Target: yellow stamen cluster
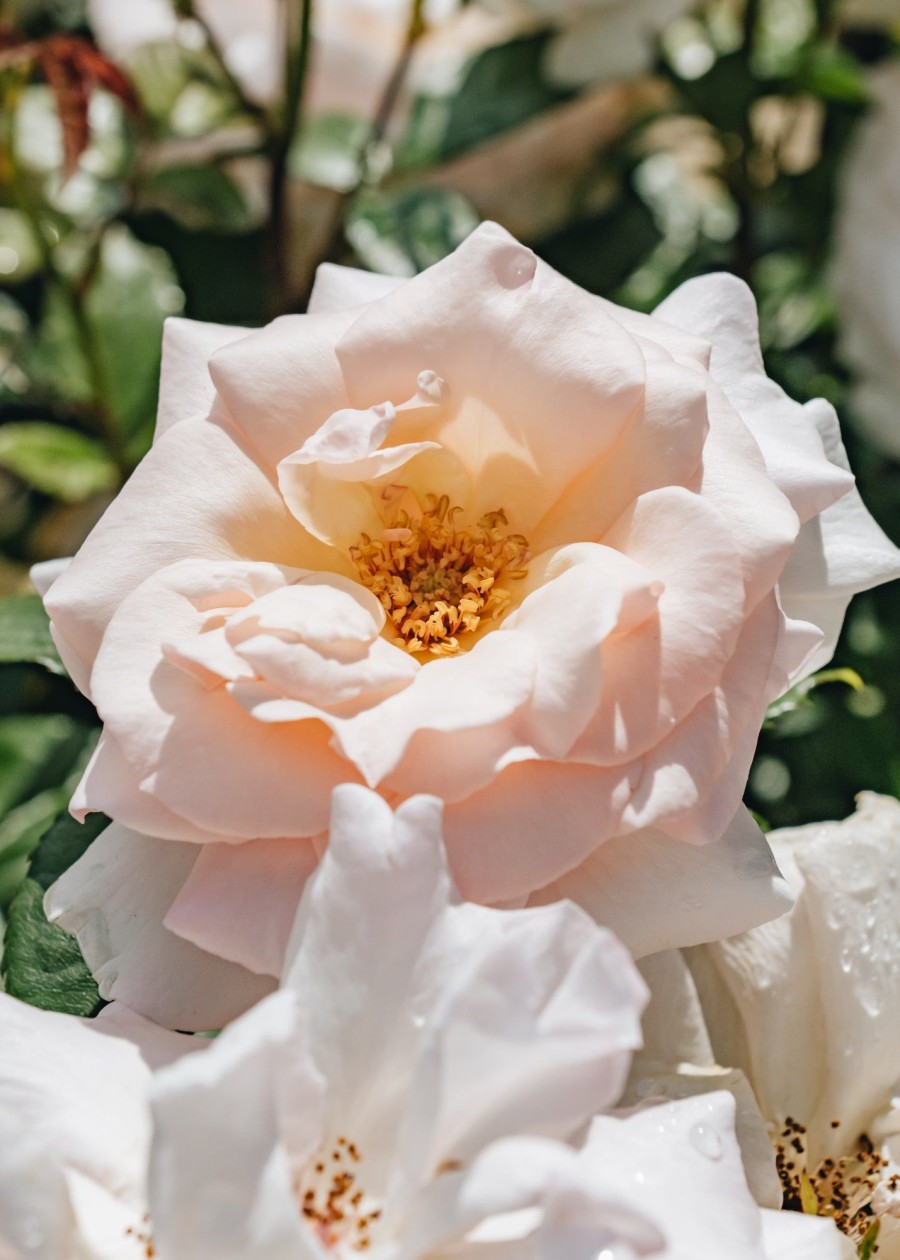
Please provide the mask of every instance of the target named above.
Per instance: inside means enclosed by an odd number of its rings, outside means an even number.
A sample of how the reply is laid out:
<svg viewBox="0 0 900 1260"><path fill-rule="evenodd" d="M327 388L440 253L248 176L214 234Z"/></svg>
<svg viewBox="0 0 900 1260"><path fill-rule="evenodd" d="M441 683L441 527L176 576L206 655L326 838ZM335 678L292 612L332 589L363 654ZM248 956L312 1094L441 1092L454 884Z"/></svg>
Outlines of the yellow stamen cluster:
<svg viewBox="0 0 900 1260"><path fill-rule="evenodd" d="M427 652L436 656L455 655L460 649L459 636L476 631L483 622L497 620L507 609L512 599L508 590L497 584L500 578L515 580L524 577L527 570L523 567L530 555L525 537L506 533L507 519L502 509L485 514L474 526L461 526L456 523L460 508L451 507L447 496L429 496L429 508L417 519L404 513L377 539L365 535L349 552L363 584L381 601L390 622L410 653Z"/></svg>
<svg viewBox="0 0 900 1260"><path fill-rule="evenodd" d="M784 1208L833 1218L839 1229L856 1244L860 1256L866 1260L877 1255L880 1220L872 1205L873 1194L884 1181L884 1170L889 1164L875 1149L866 1133L860 1136L853 1151L846 1156L825 1158L815 1168L807 1164L806 1127L788 1116L776 1146L776 1164L782 1184ZM897 1177L890 1177L887 1183L891 1191L900 1188ZM839 1128L839 1121L834 1120L831 1127Z"/></svg>
<svg viewBox="0 0 900 1260"><path fill-rule="evenodd" d="M371 1228L382 1215L380 1208L372 1206L357 1183L357 1170L361 1157L357 1147L344 1137L339 1137L333 1149L320 1155L308 1171L297 1191L302 1215L325 1247L354 1251L365 1251L371 1247Z"/></svg>

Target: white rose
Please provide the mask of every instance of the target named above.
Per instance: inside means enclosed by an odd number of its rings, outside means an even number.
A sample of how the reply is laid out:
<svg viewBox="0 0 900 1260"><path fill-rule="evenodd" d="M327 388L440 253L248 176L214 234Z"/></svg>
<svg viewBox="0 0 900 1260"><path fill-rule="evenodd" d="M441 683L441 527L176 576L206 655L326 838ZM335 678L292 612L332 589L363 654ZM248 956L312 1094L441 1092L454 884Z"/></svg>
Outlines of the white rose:
<svg viewBox="0 0 900 1260"><path fill-rule="evenodd" d="M880 1217L878 1260L900 1258L900 1197L895 1188L900 1150L900 924L897 913L897 888L900 883L900 802L864 792L855 815L840 823L822 823L770 833L768 838L797 899L789 914L742 935L687 951L694 982L671 956L659 956L645 972L654 993L646 1026L651 1059L688 1057L710 1076L712 1059L741 1070L750 1082L776 1148L783 1190L799 1209L805 1195L825 1215L833 1215L856 1245ZM678 1012L663 1028L665 1012ZM671 1043L681 1021L677 1049ZM710 1039L704 1050L703 1023Z"/></svg>

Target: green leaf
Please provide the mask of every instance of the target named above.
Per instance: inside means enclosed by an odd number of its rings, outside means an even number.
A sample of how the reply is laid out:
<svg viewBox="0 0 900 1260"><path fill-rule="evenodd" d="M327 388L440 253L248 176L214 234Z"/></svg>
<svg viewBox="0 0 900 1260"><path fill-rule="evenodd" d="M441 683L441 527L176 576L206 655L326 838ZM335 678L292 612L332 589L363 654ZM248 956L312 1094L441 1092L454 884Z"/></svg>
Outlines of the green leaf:
<svg viewBox="0 0 900 1260"><path fill-rule="evenodd" d="M155 120L162 121L169 116L179 96L189 83L191 70L190 61L183 48L173 40L143 44L130 55L127 68L145 111Z"/></svg>
<svg viewBox="0 0 900 1260"><path fill-rule="evenodd" d="M31 878L25 880L10 907L4 941L2 968L6 991L12 996L41 1008L86 1017L94 1012L100 1001L98 988L84 961L76 939L46 919L43 908L44 889Z"/></svg>
<svg viewBox="0 0 900 1260"><path fill-rule="evenodd" d="M65 810L57 816L41 838L32 860L29 876L45 891L72 865L84 855L90 845L109 824L109 818L99 813L90 814L84 823L79 823Z"/></svg>
<svg viewBox="0 0 900 1260"><path fill-rule="evenodd" d="M32 714L0 717L0 818L13 808L46 788L58 786L64 782L82 756L86 743L95 737L96 730L63 714Z"/></svg>
<svg viewBox="0 0 900 1260"><path fill-rule="evenodd" d="M40 840L60 817L85 769L95 746L98 730L91 730L82 741L74 760L60 783L45 788L8 811L0 823L0 907L8 906L22 882L29 873L29 861ZM77 829L77 835L86 834L82 828L62 814L62 823Z"/></svg>
<svg viewBox="0 0 900 1260"><path fill-rule="evenodd" d="M26 662L37 663L55 674L64 675L65 671L50 633L49 620L40 597L35 594L24 594L0 598L0 663Z"/></svg>
<svg viewBox="0 0 900 1260"><path fill-rule="evenodd" d="M865 691L865 683L855 670L847 668L835 668L821 671L803 680L770 705L767 712L766 726L785 715L793 712L810 702L811 694L820 686L833 683L841 683L857 691Z"/></svg>
<svg viewBox="0 0 900 1260"><path fill-rule="evenodd" d="M289 162L290 174L295 178L321 187L343 192L353 191L359 180L360 155L369 133L370 124L357 116L341 114L326 114L312 118L303 128L301 135L291 151Z"/></svg>
<svg viewBox="0 0 900 1260"><path fill-rule="evenodd" d="M120 224L108 229L103 239L97 273L86 298L85 311L99 367L104 402L126 437L149 433L152 428L156 406L163 323L168 316L182 313L184 298L170 259L163 250L143 244Z"/></svg>
<svg viewBox="0 0 900 1260"><path fill-rule="evenodd" d="M54 283L47 288L40 320L34 335L18 355L18 365L25 376L34 396L48 402L61 404L68 409L88 404L91 398L91 388L87 366L79 342L79 335L70 305L60 287Z"/></svg>
<svg viewBox="0 0 900 1260"><path fill-rule="evenodd" d="M186 164L166 167L152 172L140 187L139 208L161 210L188 229L224 232L245 232L257 227L257 220L238 185L221 169L215 166Z"/></svg>
<svg viewBox="0 0 900 1260"><path fill-rule="evenodd" d="M32 861L31 870L19 889L9 909L2 961L2 969L6 991L13 996L42 1008L83 1016L90 1016L100 1003L99 991L83 959L75 938L47 920L43 907L44 893L58 877L86 852L89 845L110 821L103 815L93 815L82 825L63 812L52 824L40 841Z"/></svg>
<svg viewBox="0 0 900 1260"><path fill-rule="evenodd" d="M0 907L7 907L28 875L30 855L36 847L42 835L64 807L71 793L62 788L48 788L10 811L0 824Z"/></svg>
<svg viewBox="0 0 900 1260"><path fill-rule="evenodd" d="M816 96L828 101L852 105L866 105L870 95L866 75L866 68L848 51L829 41L814 45L809 51L797 76L798 85Z"/></svg>
<svg viewBox="0 0 900 1260"><path fill-rule="evenodd" d="M0 466L13 473L32 488L68 503L78 502L117 486L117 472L114 464L99 444L79 432L53 424L35 421L8 423L0 428Z"/></svg>
<svg viewBox="0 0 900 1260"><path fill-rule="evenodd" d="M489 48L471 61L457 90L446 96L422 96L415 102L409 127L398 152L398 164L406 166L422 166L449 159L477 146L569 97L543 79L542 64L549 34L542 31Z"/></svg>
<svg viewBox="0 0 900 1260"><path fill-rule="evenodd" d="M367 193L357 199L348 218L346 234L358 257L367 268L389 274L411 276L438 261L453 251L479 223L478 215L467 200L458 193L436 188L417 188L396 194Z"/></svg>
<svg viewBox="0 0 900 1260"><path fill-rule="evenodd" d="M611 211L578 222L547 238L539 246L540 255L552 266L591 292L610 295L651 252L661 239L661 234L651 209L629 188Z"/></svg>

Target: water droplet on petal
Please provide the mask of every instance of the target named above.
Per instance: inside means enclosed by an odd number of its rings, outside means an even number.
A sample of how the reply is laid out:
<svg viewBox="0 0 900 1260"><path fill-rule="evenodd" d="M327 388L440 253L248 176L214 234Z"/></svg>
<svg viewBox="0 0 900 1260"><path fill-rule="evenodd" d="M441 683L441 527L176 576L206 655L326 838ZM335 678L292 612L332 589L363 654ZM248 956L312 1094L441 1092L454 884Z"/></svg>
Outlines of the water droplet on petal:
<svg viewBox="0 0 900 1260"><path fill-rule="evenodd" d="M529 282L534 276L536 268L536 257L530 252L519 246L515 246L502 254L496 261L496 274L499 281L506 288L518 288Z"/></svg>
<svg viewBox="0 0 900 1260"><path fill-rule="evenodd" d="M708 1159L717 1160L721 1158L722 1152L722 1142L718 1133L713 1127L699 1123L693 1126L689 1133L689 1141L696 1151Z"/></svg>

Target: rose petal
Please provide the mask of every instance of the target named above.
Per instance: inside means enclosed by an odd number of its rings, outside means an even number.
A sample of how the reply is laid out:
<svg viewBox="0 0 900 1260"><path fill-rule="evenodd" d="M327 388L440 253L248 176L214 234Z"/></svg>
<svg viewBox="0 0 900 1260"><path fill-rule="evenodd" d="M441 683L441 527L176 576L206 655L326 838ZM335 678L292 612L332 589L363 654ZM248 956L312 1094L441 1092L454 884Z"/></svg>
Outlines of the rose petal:
<svg viewBox="0 0 900 1260"><path fill-rule="evenodd" d="M786 913L793 901L790 890L780 874L766 840L748 812L742 806L720 840L699 847L674 840L653 829L614 838L597 849L582 865L532 896L532 902L542 903L569 896L588 911L596 921L613 930L637 958L671 947L719 939L739 931L738 924L755 926Z"/></svg>
<svg viewBox="0 0 900 1260"><path fill-rule="evenodd" d="M215 387L233 420L269 469L275 468L280 460L296 451L332 414L351 405L334 347L354 316L339 314L285 316L216 353L210 361L210 371ZM390 396L386 394L365 400L364 407L387 400Z"/></svg>
<svg viewBox="0 0 900 1260"><path fill-rule="evenodd" d="M272 565L224 564L185 561L155 574L124 600L109 624L94 670L93 689L96 705L118 747L140 778L141 787L177 815L223 839L238 836L245 839L319 834L327 824L329 787L347 779L353 772L328 745L329 731L315 720L278 728L254 720L223 687L211 689L163 657L162 641L197 635L205 619L196 602L234 586L249 590L283 587L286 572ZM90 808L98 805L88 796Z"/></svg>
<svg viewBox="0 0 900 1260"><path fill-rule="evenodd" d="M194 845L153 839L113 823L94 841L87 851L49 890L45 899L48 917L74 933L104 997L119 1000L166 1027L193 1030L217 1029L269 991L271 982L201 950L162 927L163 919L199 855Z"/></svg>
<svg viewBox="0 0 900 1260"><path fill-rule="evenodd" d="M248 558L291 563L317 557L322 545L311 539L287 511L276 490L232 433L216 422L186 419L173 426L154 446L131 477L127 491L111 505L65 572L55 581L46 598L46 608L59 631L65 659L76 670L91 667L110 619L128 594L147 578L185 556L225 560ZM313 562L311 568L330 567Z"/></svg>
<svg viewBox="0 0 900 1260"><path fill-rule="evenodd" d="M364 407L385 399L407 399L425 368L443 378L454 404L446 421L406 435L403 440L433 439L458 456L473 482L472 515L503 507L525 534L585 466L614 446L642 395L644 359L630 337L594 299L535 261L534 255L493 223L479 227L456 252L358 315L338 344L338 353L353 406Z"/></svg>
<svg viewBox="0 0 900 1260"><path fill-rule="evenodd" d="M221 841L220 834L195 826L166 808L154 797L142 789L139 778L108 731L103 731L84 773L71 798L69 809L75 818L83 822L87 814L94 812L106 813L132 830L163 839L202 844Z"/></svg>
<svg viewBox="0 0 900 1260"><path fill-rule="evenodd" d="M246 335L249 329L170 317L164 325L157 419L154 440L158 439L170 427L179 420L207 416L216 396L208 368L209 359L216 350Z"/></svg>
<svg viewBox="0 0 900 1260"><path fill-rule="evenodd" d="M257 974L280 977L289 935L306 881L318 863L317 849L309 840L289 839L252 840L239 845L205 845L164 917L164 927L208 952L237 964Z"/></svg>
<svg viewBox="0 0 900 1260"><path fill-rule="evenodd" d="M684 283L657 308L654 315L707 339L713 345L710 370L760 445L770 474L791 502L803 522L827 508L850 489L853 483L847 472L831 463L825 454L819 434L802 406L788 397L766 374L759 345L758 319L755 299L745 283L733 275L723 273L695 278Z"/></svg>
<svg viewBox="0 0 900 1260"><path fill-rule="evenodd" d="M659 742L717 685L736 645L743 621L743 594L739 561L731 535L718 512L699 496L681 488L671 487L643 495L607 533L603 543L621 551L665 586L659 597L658 617L604 645L604 683L599 705L571 756L605 766L629 762ZM702 570L698 567L697 556L703 555Z"/></svg>
<svg viewBox="0 0 900 1260"><path fill-rule="evenodd" d="M190 1058L156 1075L152 1096L154 1134L150 1181L150 1204L156 1245L163 1256L203 1256L205 1260L244 1260L250 1256L265 1256L275 1260L317 1260L321 1253L298 1208L279 1107L288 1083L302 1095L305 1106L294 1109L306 1117L307 1143L315 1142L321 1086L303 1051L300 1013L292 994L278 992L223 1032L206 1054Z"/></svg>
<svg viewBox="0 0 900 1260"><path fill-rule="evenodd" d="M850 599L858 592L900 576L900 553L869 514L855 486L817 518L805 524L779 583L783 605L788 616L811 622L825 631L824 641L819 648L791 678L794 682L826 665L832 656ZM821 399L806 404L805 411L816 424L829 458L836 467L850 470L834 409Z"/></svg>
<svg viewBox="0 0 900 1260"><path fill-rule="evenodd" d="M590 767L526 759L503 768L490 785L446 809L444 832L455 882L467 899L484 903L504 903L523 897L579 865L613 834L633 787L627 767L605 771Z"/></svg>
<svg viewBox="0 0 900 1260"><path fill-rule="evenodd" d="M330 263L321 263L316 271L315 279L308 305L308 314L327 314L343 311L380 298L405 284L405 278L380 274Z"/></svg>

